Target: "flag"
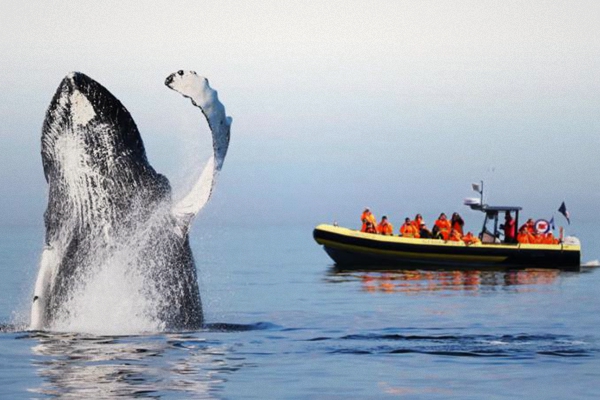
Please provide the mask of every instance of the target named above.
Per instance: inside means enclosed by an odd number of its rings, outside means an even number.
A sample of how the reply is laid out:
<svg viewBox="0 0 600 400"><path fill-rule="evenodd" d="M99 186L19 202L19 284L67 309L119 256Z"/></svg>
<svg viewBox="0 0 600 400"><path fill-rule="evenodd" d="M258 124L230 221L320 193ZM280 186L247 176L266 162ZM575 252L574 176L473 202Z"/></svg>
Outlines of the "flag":
<svg viewBox="0 0 600 400"><path fill-rule="evenodd" d="M554 216L550 219L549 223L551 230L554 230L555 229Z"/></svg>
<svg viewBox="0 0 600 400"><path fill-rule="evenodd" d="M472 189L477 192L480 193L481 193L481 188L480 184L474 183L472 183Z"/></svg>
<svg viewBox="0 0 600 400"><path fill-rule="evenodd" d="M570 225L570 220L569 213L566 208L566 207L564 200L558 210L560 213L564 215L567 220L569 225Z"/></svg>

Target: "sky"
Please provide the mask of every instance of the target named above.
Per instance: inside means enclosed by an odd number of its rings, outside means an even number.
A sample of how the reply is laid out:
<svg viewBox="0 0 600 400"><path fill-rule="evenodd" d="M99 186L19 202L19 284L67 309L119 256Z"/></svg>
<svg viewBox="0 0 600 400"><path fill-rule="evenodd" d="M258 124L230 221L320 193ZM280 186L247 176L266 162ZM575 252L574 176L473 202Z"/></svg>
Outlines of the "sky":
<svg viewBox="0 0 600 400"><path fill-rule="evenodd" d="M71 71L82 71L108 88L128 109L139 127L151 165L171 179L175 194L183 193L210 153L210 136L201 114L184 99L164 86L164 78L178 69L193 70L207 77L233 120L230 149L212 199L200 217L203 224L315 224L334 221L356 228L362 208L369 205L377 216L388 214L394 223L420 212L430 221L440 212L459 211L476 226L482 218L462 205L463 198L478 195L470 190L471 182L485 181L487 203L524 206L526 216L550 218L564 199L575 221L595 218L600 198L600 23L600 1L354 1L149 1L64 1L56 2L3 0L0 18L0 225L41 225L47 197L40 156L40 137L45 111L61 79Z"/></svg>

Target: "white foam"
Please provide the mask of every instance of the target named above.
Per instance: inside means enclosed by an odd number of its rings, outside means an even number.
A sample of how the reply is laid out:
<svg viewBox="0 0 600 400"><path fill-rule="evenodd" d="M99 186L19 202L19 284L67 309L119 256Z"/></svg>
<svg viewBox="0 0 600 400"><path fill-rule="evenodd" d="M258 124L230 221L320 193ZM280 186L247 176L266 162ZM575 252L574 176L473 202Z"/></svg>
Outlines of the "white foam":
<svg viewBox="0 0 600 400"><path fill-rule="evenodd" d="M143 266L135 264L135 259L129 251L121 251L105 261L79 280L79 283L62 309L63 313L58 315L51 329L55 331L72 332L82 332L96 334L137 334L164 330L164 323L157 319L152 310L152 299L160 298L158 293L148 293L149 288L140 270Z"/></svg>
<svg viewBox="0 0 600 400"><path fill-rule="evenodd" d="M596 267L600 266L600 260L596 260L598 259L594 260L588 261L582 264L582 266L587 267Z"/></svg>

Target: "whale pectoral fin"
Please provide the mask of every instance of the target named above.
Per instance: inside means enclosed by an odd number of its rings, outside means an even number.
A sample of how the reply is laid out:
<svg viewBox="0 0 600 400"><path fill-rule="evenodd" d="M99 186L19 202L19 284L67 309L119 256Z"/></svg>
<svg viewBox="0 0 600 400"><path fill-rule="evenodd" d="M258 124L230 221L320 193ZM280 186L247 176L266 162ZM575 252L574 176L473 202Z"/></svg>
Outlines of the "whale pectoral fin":
<svg viewBox="0 0 600 400"><path fill-rule="evenodd" d="M211 156L204 168L199 178L188 194L175 205L172 210L172 214L176 220L178 227L182 232L186 232L192 220L208 201L211 194L217 172L215 168L215 163L214 156Z"/></svg>
<svg viewBox="0 0 600 400"><path fill-rule="evenodd" d="M49 301L49 295L58 264L57 252L55 248L50 246L46 246L43 251L40 263L40 267L36 281L32 305L30 330L43 330L47 322L47 308Z"/></svg>
<svg viewBox="0 0 600 400"><path fill-rule="evenodd" d="M226 115L225 108L218 98L217 92L210 87L207 79L191 71L179 71L166 78L165 83L168 87L176 91L192 101L192 104L200 109L207 121L211 131L213 142L213 155L204 168L197 182L190 191L173 209L173 215L177 222L176 232L182 237L188 229L189 225L198 212L202 209L209 199L218 174L221 169L229 146L231 118Z"/></svg>
<svg viewBox="0 0 600 400"><path fill-rule="evenodd" d="M217 91L211 88L206 78L198 75L192 71L180 71L172 74L166 78L165 84L171 89L190 99L193 105L199 108L203 114L208 124L211 131L213 142L213 149L215 160L216 170L220 170L228 149L230 138L230 130L232 122L232 118L226 115L225 106L219 101Z"/></svg>

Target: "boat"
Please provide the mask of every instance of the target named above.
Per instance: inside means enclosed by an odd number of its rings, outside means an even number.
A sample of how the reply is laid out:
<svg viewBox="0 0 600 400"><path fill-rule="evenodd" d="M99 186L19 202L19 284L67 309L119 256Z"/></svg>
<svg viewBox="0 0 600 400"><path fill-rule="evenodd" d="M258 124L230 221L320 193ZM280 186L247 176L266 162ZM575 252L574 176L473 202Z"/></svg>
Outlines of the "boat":
<svg viewBox="0 0 600 400"><path fill-rule="evenodd" d="M334 225L324 224L318 225L313 232L314 240L322 246L335 263L337 268L346 269L427 269L464 270L502 270L543 269L557 269L567 271L580 271L580 261L581 245L576 237L566 237L557 244L536 244L508 243L500 240L501 235L498 222L498 215L503 212L514 212L517 228L520 207L496 206L489 206L467 198L464 203L475 210L482 211L485 215L482 231L479 235L480 241L473 244L467 244L461 241L447 241L440 239L411 238L396 236L387 236L359 231Z"/></svg>

